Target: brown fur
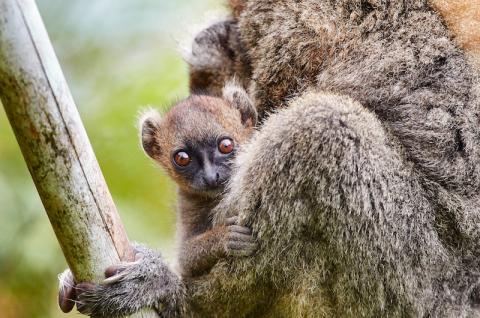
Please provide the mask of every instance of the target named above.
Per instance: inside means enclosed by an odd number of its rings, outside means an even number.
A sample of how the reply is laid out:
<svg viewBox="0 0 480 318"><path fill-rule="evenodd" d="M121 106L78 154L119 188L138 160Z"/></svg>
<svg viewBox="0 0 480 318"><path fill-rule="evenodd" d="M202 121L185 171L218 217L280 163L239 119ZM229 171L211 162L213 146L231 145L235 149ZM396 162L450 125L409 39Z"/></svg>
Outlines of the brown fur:
<svg viewBox="0 0 480 318"><path fill-rule="evenodd" d="M179 243L178 260L182 276L187 277L197 276L206 273L218 260L227 256L227 252L225 247L229 232L227 226L224 225L212 226L211 217L211 212L218 203L217 199L194 196L188 193L180 192L179 195L178 209L179 213L177 227Z"/></svg>
<svg viewBox="0 0 480 318"><path fill-rule="evenodd" d="M206 134L214 134L215 132L226 131L230 132L234 138L235 144L243 144L253 131L253 126L247 129L242 125L240 113L237 109L229 105L227 101L221 98L204 95L191 95L191 96L177 104L167 113L163 117L160 122L155 123L157 128L153 132L152 138L157 141L150 156L157 161L174 181L179 185L180 189L189 192L190 185L183 179L178 176L172 165L171 156L171 151L177 148L182 140L192 140Z"/></svg>
<svg viewBox="0 0 480 318"><path fill-rule="evenodd" d="M250 236L244 234L250 231L231 222L226 225L212 226L211 212L219 202L220 196L202 192L191 186L192 181L187 179L176 169L172 160L175 151L184 147L186 142L200 142L226 135L232 138L236 147L244 143L253 132L253 128L256 120L256 114L246 92L231 82L223 88L224 99L205 95L193 95L175 105L162 118L150 110L142 119L142 140L145 151L152 158L158 162L179 187L178 198L178 205L179 215L178 222L179 252L178 261L183 276L196 276L206 272L221 258L227 257L231 244L235 247L239 245L237 241L249 242ZM244 244L250 249L252 244Z"/></svg>
<svg viewBox="0 0 480 318"><path fill-rule="evenodd" d="M229 4L232 14L235 19L239 19L238 18L241 13L245 8L245 1L243 0L229 0L228 4Z"/></svg>
<svg viewBox="0 0 480 318"><path fill-rule="evenodd" d="M480 0L430 0L431 5L439 12L454 35L460 46L469 54L476 65L480 68Z"/></svg>

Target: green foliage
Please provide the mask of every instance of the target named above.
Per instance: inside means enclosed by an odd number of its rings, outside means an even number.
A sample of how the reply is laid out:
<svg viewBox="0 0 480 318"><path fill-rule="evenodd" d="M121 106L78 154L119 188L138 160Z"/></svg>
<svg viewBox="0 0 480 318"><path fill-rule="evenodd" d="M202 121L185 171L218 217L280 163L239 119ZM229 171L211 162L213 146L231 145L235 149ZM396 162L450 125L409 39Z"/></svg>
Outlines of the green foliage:
<svg viewBox="0 0 480 318"><path fill-rule="evenodd" d="M173 254L175 187L143 153L139 145L136 119L141 108L147 105L154 105L164 109L173 102L187 94L187 69L177 50L177 39L187 32L191 25L202 20L203 13L213 6L209 1L164 1L152 0L132 1L124 0L80 1L38 0L38 5L105 177L131 239L148 243L159 248L170 258ZM0 308L1 317L64 317L56 307L56 275L66 267L63 257L5 115L2 109L0 116Z"/></svg>

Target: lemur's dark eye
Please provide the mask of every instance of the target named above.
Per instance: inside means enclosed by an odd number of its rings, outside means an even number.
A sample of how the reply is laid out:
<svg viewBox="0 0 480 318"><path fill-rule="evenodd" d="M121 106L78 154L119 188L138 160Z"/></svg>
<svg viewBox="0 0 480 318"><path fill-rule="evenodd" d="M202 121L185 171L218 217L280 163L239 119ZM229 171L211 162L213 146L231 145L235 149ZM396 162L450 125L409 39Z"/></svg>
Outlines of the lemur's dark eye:
<svg viewBox="0 0 480 318"><path fill-rule="evenodd" d="M174 162L179 166L184 167L190 164L191 160L190 156L184 151L178 151L174 156Z"/></svg>
<svg viewBox="0 0 480 318"><path fill-rule="evenodd" d="M224 154L228 154L232 152L234 148L234 144L232 140L228 138L225 138L219 141L218 147L219 151Z"/></svg>

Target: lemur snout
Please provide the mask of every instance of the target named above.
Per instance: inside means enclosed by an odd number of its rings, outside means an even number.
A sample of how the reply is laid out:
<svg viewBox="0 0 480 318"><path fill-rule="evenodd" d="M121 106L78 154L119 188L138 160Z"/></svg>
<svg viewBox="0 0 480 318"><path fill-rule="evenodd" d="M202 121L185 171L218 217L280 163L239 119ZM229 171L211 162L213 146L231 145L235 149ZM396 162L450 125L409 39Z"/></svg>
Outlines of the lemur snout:
<svg viewBox="0 0 480 318"><path fill-rule="evenodd" d="M209 187L214 188L219 186L219 182L220 176L218 172L211 172L205 174L204 179L205 184Z"/></svg>

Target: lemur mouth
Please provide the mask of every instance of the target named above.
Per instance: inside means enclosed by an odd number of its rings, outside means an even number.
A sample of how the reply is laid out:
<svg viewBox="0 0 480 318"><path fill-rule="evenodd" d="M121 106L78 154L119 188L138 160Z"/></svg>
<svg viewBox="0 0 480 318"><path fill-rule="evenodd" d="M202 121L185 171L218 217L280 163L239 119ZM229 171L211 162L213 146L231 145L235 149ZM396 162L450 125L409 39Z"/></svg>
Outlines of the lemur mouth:
<svg viewBox="0 0 480 318"><path fill-rule="evenodd" d="M225 189L224 185L220 184L215 186L210 186L206 188L205 187L205 192L212 193L221 193Z"/></svg>
<svg viewBox="0 0 480 318"><path fill-rule="evenodd" d="M217 184L219 185L205 187L202 192L206 195L210 197L215 197L219 196L223 194L225 190L225 184Z"/></svg>

